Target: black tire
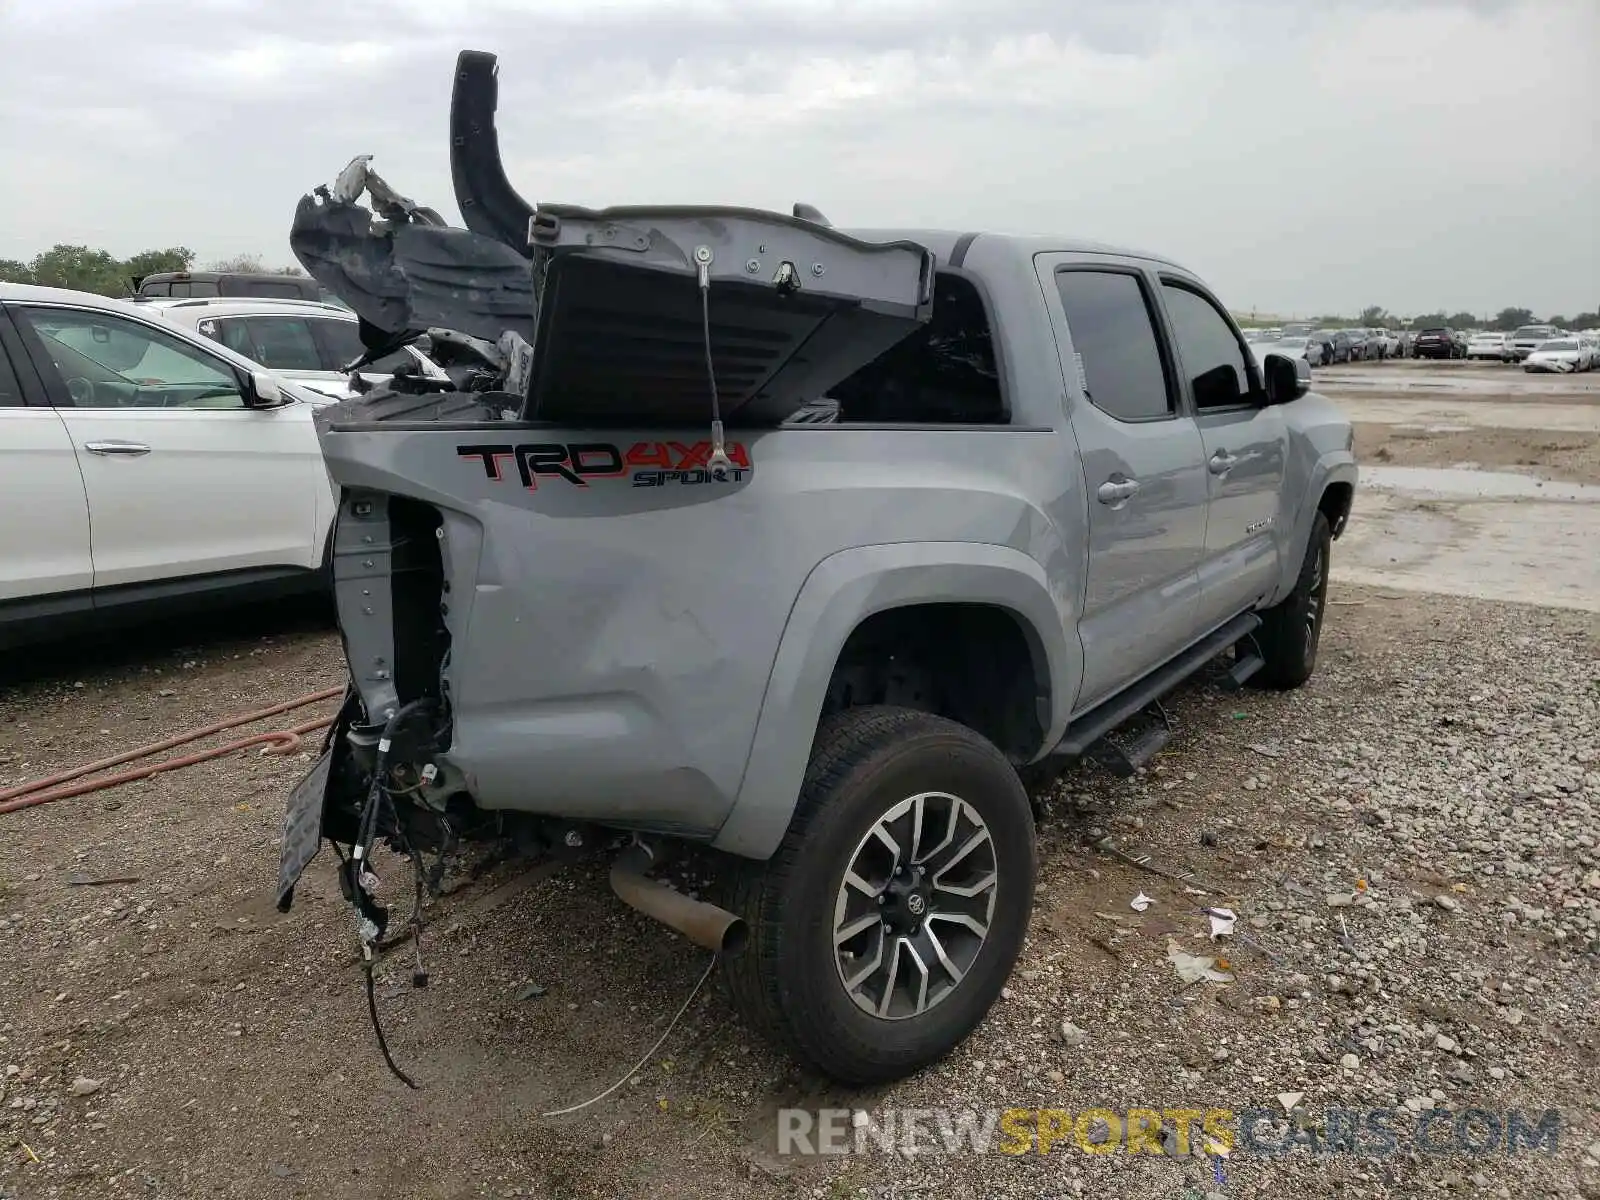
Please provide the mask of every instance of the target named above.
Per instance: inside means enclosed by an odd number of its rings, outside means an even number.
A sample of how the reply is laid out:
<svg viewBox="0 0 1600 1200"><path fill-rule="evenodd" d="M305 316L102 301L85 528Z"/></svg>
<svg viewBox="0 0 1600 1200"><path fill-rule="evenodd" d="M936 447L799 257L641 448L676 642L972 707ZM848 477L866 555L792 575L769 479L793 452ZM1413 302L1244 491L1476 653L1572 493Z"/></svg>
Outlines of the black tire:
<svg viewBox="0 0 1600 1200"><path fill-rule="evenodd" d="M1253 678L1262 686L1280 691L1301 687L1314 673L1321 630L1325 616L1331 545L1331 528L1325 515L1318 511L1314 519L1306 554L1293 590L1283 601L1262 613L1263 624L1257 636L1266 664Z"/></svg>
<svg viewBox="0 0 1600 1200"><path fill-rule="evenodd" d="M735 1008L752 1026L779 1042L801 1062L841 1084L866 1085L897 1080L945 1056L968 1037L996 1000L1020 952L1031 912L1036 865L1032 811L1015 768L993 744L966 727L932 714L885 706L863 706L830 715L818 729L796 810L781 846L768 862L742 864L729 889L728 904L750 926L746 948L727 962L723 977ZM981 818L990 838L949 867L995 878L991 894L957 901L921 883L926 899L918 907L907 891L883 893L890 902L860 889L845 889L846 870L866 871L864 853L897 861L872 834L881 819L900 804L927 792L957 797ZM928 939L937 905L993 905L987 911L987 934L973 946L963 926L939 925L953 959L970 953L958 982L928 984L925 1009L890 1017L868 1013L845 988L845 957L836 951L835 926L843 895L843 926L866 925L853 941L869 964L868 949L901 945L884 913L901 923L917 922L908 939L935 963ZM942 800L928 799L923 808L934 828L940 828ZM898 842L909 841L910 814L889 827ZM890 980L877 994L917 999ZM951 848L965 846L974 835L960 834ZM910 885L890 877L890 889Z"/></svg>

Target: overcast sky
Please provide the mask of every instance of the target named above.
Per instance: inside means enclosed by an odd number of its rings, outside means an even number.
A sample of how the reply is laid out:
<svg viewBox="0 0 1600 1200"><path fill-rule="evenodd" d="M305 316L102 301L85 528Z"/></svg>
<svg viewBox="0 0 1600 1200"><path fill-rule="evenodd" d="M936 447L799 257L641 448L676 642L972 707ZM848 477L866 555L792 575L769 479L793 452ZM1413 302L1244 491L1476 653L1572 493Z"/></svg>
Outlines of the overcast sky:
<svg viewBox="0 0 1600 1200"><path fill-rule="evenodd" d="M1202 273L1234 309L1300 314L1381 304L1398 313L1527 305L1542 314L1600 307L1600 4L1595 0L1192 0L860 0L849 5L805 0L0 0L0 257L27 258L58 241L103 246L118 254L182 243L209 259L245 252L288 264L287 231L296 199L363 151L399 190L457 219L448 177L446 130L453 55L464 47L500 55L500 129L509 175L528 199L598 204L680 201L784 208L803 198L841 225L926 225L1070 234L1162 252Z"/></svg>

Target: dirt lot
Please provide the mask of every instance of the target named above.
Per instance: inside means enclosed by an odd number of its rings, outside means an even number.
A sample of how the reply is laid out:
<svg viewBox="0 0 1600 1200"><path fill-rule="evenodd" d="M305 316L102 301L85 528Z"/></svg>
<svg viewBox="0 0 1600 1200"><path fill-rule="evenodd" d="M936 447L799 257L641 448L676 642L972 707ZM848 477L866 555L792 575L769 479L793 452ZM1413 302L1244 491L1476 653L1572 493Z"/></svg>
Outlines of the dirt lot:
<svg viewBox="0 0 1600 1200"><path fill-rule="evenodd" d="M1442 363L1407 360L1392 363L1343 365L1316 372L1316 388L1340 400L1356 423L1356 451L1362 464L1441 467L1469 464L1489 469L1526 471L1554 480L1600 484L1600 371L1570 376L1528 374L1516 367L1490 363Z"/></svg>
<svg viewBox="0 0 1600 1200"><path fill-rule="evenodd" d="M1534 471L1548 479L1600 485L1600 440L1591 435L1535 430L1495 429L1455 429L1435 432L1423 427L1362 422L1356 425L1356 453L1362 463L1446 467L1468 463L1488 469Z"/></svg>
<svg viewBox="0 0 1600 1200"><path fill-rule="evenodd" d="M623 1079L694 987L706 958L611 898L595 866L528 872L507 867L438 903L425 944L432 986L411 991L409 953L397 950L380 968L379 1001L395 1057L422 1085L412 1093L385 1072L368 1024L350 922L324 853L287 916L270 905L283 796L310 756L250 753L0 819L0 1196L9 1197L804 1197L973 1197L1600 1196L1600 615L1350 583L1336 573L1320 671L1301 693L1228 695L1201 680L1174 700L1180 735L1149 772L1125 782L1085 768L1041 796L1041 881L1024 961L990 1020L950 1061L881 1093L843 1092L804 1075L736 1022L714 986L698 996L660 1052L614 1095L571 1116L542 1117ZM318 613L255 616L0 666L0 788L341 680L338 644ZM1273 1108L1299 1091L1298 1117L1313 1127L1335 1107L1382 1110L1402 1133L1396 1154L1088 1154L1069 1141L1047 1155L889 1153L779 1158L775 1136L779 1108L920 1109ZM1561 1112L1557 1151L1428 1154L1408 1135L1424 1111ZM1168 945L1229 958L1233 982L1184 984L1168 957ZM1226 904L1240 915L1233 939L1209 944L1201 904ZM1395 465L1433 465L1454 453L1411 438L1394 441ZM1105 837L1166 875L1096 849Z"/></svg>

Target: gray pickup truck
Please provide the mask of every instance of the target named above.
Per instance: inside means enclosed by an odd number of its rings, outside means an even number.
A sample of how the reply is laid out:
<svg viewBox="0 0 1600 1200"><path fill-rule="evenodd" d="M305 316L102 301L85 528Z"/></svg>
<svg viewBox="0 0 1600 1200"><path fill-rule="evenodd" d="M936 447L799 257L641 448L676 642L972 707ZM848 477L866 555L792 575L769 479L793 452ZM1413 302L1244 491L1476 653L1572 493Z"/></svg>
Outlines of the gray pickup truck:
<svg viewBox="0 0 1600 1200"><path fill-rule="evenodd" d="M817 213L671 207L594 210L523 202L504 181L494 129L494 58L462 55L452 113L453 177L468 230L449 228L362 169L374 214L346 187L302 200L291 240L303 264L361 314L375 352L422 328L448 324L480 353L448 386L406 378L321 413L320 444L341 498L332 565L352 688L323 758L290 799L279 894L283 908L321 839L349 845L344 878L370 948L385 924L362 865L379 839L421 861L481 837L558 855L623 847L611 877L623 899L724 955L724 976L738 1010L809 1065L842 1082L884 1081L914 1071L959 1045L995 1001L1021 947L1035 889L1034 824L1024 774L1090 756L1126 774L1155 754L1168 731L1156 700L1215 659L1224 686L1298 687L1313 674L1332 544L1348 520L1356 477L1350 422L1309 387L1303 364L1268 354L1259 367L1224 307L1193 273L1160 258L1062 238L903 229L838 232ZM695 902L644 874L687 842L723 860L723 904Z"/></svg>

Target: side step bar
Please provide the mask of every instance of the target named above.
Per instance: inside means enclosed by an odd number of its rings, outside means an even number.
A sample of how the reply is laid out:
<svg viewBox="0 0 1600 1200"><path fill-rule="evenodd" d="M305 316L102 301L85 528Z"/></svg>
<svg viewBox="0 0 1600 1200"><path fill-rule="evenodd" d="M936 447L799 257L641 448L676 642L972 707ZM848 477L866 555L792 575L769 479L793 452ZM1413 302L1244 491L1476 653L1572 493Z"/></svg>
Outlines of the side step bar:
<svg viewBox="0 0 1600 1200"><path fill-rule="evenodd" d="M1165 724L1151 724L1124 745L1115 744L1109 736L1100 738L1089 750L1088 756L1118 778L1130 778L1162 750L1170 739L1172 732Z"/></svg>
<svg viewBox="0 0 1600 1200"><path fill-rule="evenodd" d="M1080 758L1106 734L1124 723L1261 625L1261 618L1253 612L1239 615L1175 658L1071 722L1061 741L1048 758ZM1257 656L1252 656L1256 661L1241 675L1240 684L1263 665ZM1252 659L1244 659L1235 668L1235 672L1246 668Z"/></svg>
<svg viewBox="0 0 1600 1200"><path fill-rule="evenodd" d="M1249 653L1238 658L1220 682L1221 686L1228 691L1239 691L1267 664L1257 649L1252 648Z"/></svg>

